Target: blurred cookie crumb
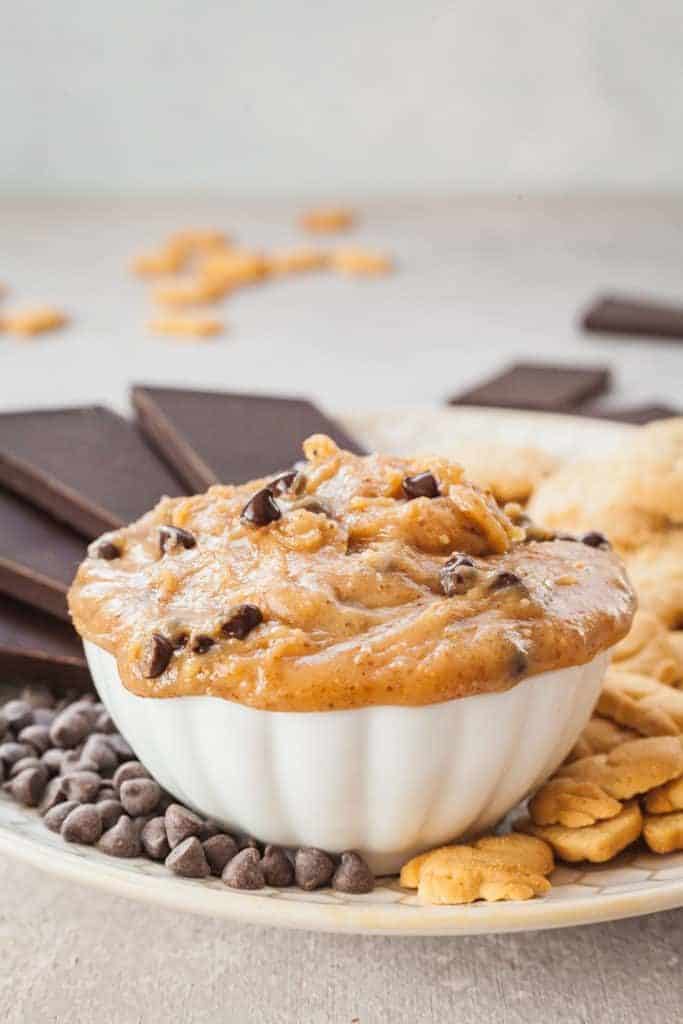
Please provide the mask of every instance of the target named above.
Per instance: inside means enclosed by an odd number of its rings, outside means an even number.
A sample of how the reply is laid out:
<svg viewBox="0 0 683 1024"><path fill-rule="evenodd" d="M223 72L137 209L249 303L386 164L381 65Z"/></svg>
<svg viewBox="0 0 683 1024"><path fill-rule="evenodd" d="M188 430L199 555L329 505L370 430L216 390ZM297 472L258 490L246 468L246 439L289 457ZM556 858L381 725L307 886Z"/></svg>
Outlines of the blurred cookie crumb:
<svg viewBox="0 0 683 1024"><path fill-rule="evenodd" d="M141 253L133 259L131 266L132 272L140 276L157 276L176 273L184 267L187 258L185 250L181 247L168 244L157 252Z"/></svg>
<svg viewBox="0 0 683 1024"><path fill-rule="evenodd" d="M275 250L269 254L268 261L271 272L277 274L302 272L322 269L328 264L328 254L323 251L307 247L298 248Z"/></svg>
<svg viewBox="0 0 683 1024"><path fill-rule="evenodd" d="M172 306L182 306L212 303L224 297L230 289L227 283L202 277L197 279L189 279L175 283L173 282L158 286L153 293L153 300L161 305Z"/></svg>
<svg viewBox="0 0 683 1024"><path fill-rule="evenodd" d="M331 268L341 273L349 275L379 275L391 272L393 268L393 262L389 256L380 252L355 247L339 249L331 253Z"/></svg>
<svg viewBox="0 0 683 1024"><path fill-rule="evenodd" d="M221 334L225 327L220 321L211 318L174 316L157 318L149 322L149 330L158 335L171 336L180 338L199 339L208 338Z"/></svg>
<svg viewBox="0 0 683 1024"><path fill-rule="evenodd" d="M306 231L313 233L334 233L349 230L355 222L355 215L351 209L343 207L321 207L312 209L303 213L300 218L300 225Z"/></svg>
<svg viewBox="0 0 683 1024"><path fill-rule="evenodd" d="M55 307L41 307L29 308L18 312L5 315L0 321L0 328L20 336L30 336L55 330L64 326L68 321L67 315Z"/></svg>

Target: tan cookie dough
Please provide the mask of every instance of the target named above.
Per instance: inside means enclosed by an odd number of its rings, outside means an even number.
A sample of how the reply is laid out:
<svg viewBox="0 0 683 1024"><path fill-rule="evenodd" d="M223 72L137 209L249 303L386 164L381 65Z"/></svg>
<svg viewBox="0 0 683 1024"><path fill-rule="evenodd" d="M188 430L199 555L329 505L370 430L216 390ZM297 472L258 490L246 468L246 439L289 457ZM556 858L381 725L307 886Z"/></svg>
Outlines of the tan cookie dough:
<svg viewBox="0 0 683 1024"><path fill-rule="evenodd" d="M271 710L311 711L388 704L418 706L468 695L509 689L526 676L588 662L628 633L635 600L617 557L610 551L573 541L523 543L523 533L502 513L492 497L464 481L460 466L440 458L400 459L375 455L362 458L340 450L327 438L318 435L304 443L306 461L294 481L254 498L270 482L262 480L239 486L218 486L192 498L166 499L138 522L105 538L111 550L102 558L102 541L93 545L68 597L74 622L81 635L114 654L125 686L137 695L158 697L208 694ZM444 593L443 574L448 559L468 555L457 593ZM275 508L276 518L261 526L244 520L243 511L253 501ZM255 606L257 618L243 637L227 628L242 605ZM427 486L420 474L431 474L435 495L412 497Z"/></svg>

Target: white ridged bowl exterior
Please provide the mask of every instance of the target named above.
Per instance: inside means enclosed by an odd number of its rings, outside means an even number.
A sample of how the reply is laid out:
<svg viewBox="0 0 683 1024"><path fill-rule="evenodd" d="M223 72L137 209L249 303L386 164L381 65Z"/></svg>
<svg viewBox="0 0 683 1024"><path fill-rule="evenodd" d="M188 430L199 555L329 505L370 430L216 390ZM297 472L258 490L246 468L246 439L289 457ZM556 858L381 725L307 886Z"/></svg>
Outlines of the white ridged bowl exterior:
<svg viewBox="0 0 683 1024"><path fill-rule="evenodd" d="M475 835L495 823L560 765L591 715L610 656L607 651L586 665L536 675L505 692L474 696L421 707L380 706L344 711L302 713L261 711L216 697L140 698L123 687L113 656L87 641L84 645L95 685L114 722L158 781L180 801L234 829L286 846L310 845L337 852L353 848L364 854L376 874L392 873L416 853L466 834Z"/></svg>

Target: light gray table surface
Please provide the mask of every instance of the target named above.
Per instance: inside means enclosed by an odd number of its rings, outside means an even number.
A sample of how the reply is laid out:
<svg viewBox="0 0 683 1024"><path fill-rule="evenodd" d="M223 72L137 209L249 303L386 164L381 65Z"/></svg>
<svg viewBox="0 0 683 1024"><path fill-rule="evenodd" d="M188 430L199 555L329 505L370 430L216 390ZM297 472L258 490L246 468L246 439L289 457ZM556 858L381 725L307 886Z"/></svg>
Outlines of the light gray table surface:
<svg viewBox="0 0 683 1024"><path fill-rule="evenodd" d="M0 202L0 279L11 288L4 307L37 300L66 306L75 322L61 334L23 342L0 337L0 404L5 408L107 401L125 410L127 382L137 380L314 395L331 409L434 403L515 357L591 363L607 360L615 370L614 402L683 401L683 345L583 337L574 326L576 313L597 290L620 289L682 299L683 199L502 198L369 202L353 240L394 252L400 269L387 280L350 281L319 275L249 289L224 303L230 331L215 344L184 345L148 337L143 326L152 312L145 286L125 272L130 255L178 227L207 224L233 230L247 245L281 245L301 241L292 217L301 204L205 200ZM0 858L0 1020L13 1024L186 1021L349 1023L476 1021L612 1024L680 1020L683 1010L682 911L565 931L456 939L397 939L280 932L207 920L136 904L51 878L4 856Z"/></svg>

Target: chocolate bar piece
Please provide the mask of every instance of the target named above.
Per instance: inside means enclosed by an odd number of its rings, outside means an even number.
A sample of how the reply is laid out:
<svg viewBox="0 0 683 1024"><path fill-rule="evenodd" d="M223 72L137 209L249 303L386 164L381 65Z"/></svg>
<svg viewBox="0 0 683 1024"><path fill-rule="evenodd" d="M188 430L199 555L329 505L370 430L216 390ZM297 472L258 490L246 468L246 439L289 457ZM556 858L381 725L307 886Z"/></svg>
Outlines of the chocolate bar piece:
<svg viewBox="0 0 683 1024"><path fill-rule="evenodd" d="M90 688L91 682L81 643L75 631L69 626L46 614L0 594L0 684L4 681L31 683L45 683L58 692L67 692L73 689L84 690Z"/></svg>
<svg viewBox="0 0 683 1024"><path fill-rule="evenodd" d="M598 396L608 389L610 381L610 371L604 367L581 367L534 363L518 363L510 366L474 389L455 396L449 400L449 404L524 409L551 412L571 412L587 400Z"/></svg>
<svg viewBox="0 0 683 1024"><path fill-rule="evenodd" d="M654 403L631 407L610 409L603 407L593 408L589 406L580 409L580 415L636 425L643 425L657 420L681 415L681 411L667 405Z"/></svg>
<svg viewBox="0 0 683 1024"><path fill-rule="evenodd" d="M582 316L581 325L586 331L657 338L683 339L683 308L645 299L631 299L620 296L603 296L595 300Z"/></svg>
<svg viewBox="0 0 683 1024"><path fill-rule="evenodd" d="M289 468L302 457L301 443L306 437L315 433L327 433L341 446L358 453L362 451L357 442L307 400L139 386L132 390L132 399L142 430L150 441L192 491L200 491L218 482L237 483Z"/></svg>
<svg viewBox="0 0 683 1024"><path fill-rule="evenodd" d="M11 493L0 488L0 591L68 621L69 617L66 602L66 594L79 563L85 557L85 543L79 536Z"/></svg>
<svg viewBox="0 0 683 1024"><path fill-rule="evenodd" d="M105 407L90 407L0 414L0 483L90 539L138 517L154 505L163 494L176 495L182 492L179 483L166 466L149 448L136 426Z"/></svg>

